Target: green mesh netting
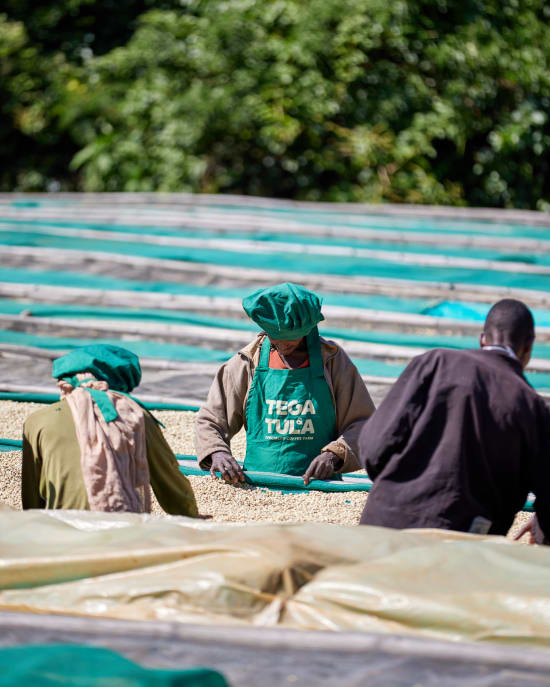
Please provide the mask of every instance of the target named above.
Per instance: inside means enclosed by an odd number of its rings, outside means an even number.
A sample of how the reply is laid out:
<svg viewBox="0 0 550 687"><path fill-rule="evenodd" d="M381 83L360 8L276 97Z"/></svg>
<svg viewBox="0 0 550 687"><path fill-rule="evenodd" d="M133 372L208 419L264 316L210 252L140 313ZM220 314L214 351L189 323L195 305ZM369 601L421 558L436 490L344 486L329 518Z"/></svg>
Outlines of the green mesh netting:
<svg viewBox="0 0 550 687"><path fill-rule="evenodd" d="M32 645L0 649L0 686L67 687L229 687L227 682L219 672L206 668L193 668L174 670L160 670L145 668L108 649L83 646L65 645Z"/></svg>

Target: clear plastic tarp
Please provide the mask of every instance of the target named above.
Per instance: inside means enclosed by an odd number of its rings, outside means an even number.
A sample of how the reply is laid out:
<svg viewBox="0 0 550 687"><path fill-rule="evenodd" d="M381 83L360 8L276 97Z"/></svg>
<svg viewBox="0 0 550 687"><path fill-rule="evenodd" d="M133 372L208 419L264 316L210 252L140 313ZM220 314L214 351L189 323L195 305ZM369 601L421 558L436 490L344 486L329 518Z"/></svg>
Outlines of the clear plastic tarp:
<svg viewBox="0 0 550 687"><path fill-rule="evenodd" d="M347 527L323 524L281 525L262 524L220 525L183 518L67 511L0 511L0 610L71 614L126 619L324 630L350 630L417 635L449 640L486 640L536 646L550 646L550 548L528 547L500 537L487 537L432 530L400 531L368 527Z"/></svg>

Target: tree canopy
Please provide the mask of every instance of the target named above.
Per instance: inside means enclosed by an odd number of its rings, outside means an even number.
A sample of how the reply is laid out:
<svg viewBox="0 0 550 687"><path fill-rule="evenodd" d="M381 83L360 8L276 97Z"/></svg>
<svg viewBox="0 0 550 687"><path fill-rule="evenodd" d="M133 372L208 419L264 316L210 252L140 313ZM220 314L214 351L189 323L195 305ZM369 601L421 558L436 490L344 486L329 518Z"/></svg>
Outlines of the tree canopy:
<svg viewBox="0 0 550 687"><path fill-rule="evenodd" d="M171 191L228 192L315 200L435 203L549 209L550 5L538 0L437 0L178 0L173 2L94 0L8 0L0 17L0 185L4 190Z"/></svg>

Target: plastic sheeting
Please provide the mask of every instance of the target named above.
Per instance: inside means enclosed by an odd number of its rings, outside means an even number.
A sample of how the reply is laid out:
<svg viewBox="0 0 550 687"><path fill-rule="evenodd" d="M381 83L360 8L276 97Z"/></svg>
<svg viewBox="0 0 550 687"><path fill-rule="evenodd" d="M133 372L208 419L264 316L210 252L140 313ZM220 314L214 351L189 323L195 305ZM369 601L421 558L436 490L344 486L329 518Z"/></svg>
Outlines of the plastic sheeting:
<svg viewBox="0 0 550 687"><path fill-rule="evenodd" d="M0 609L132 619L330 630L352 630L419 635L450 640L487 640L537 646L550 646L550 548L527 547L499 537L484 537L433 530L399 531L368 527L343 527L321 524L291 525L218 525L183 518L62 511L0 512Z"/></svg>

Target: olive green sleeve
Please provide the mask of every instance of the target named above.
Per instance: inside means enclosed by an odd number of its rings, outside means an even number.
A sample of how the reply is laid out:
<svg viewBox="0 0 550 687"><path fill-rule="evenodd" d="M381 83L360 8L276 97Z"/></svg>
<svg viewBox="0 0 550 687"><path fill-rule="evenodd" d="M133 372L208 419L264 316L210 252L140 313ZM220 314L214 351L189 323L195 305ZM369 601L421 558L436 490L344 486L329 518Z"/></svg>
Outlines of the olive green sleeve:
<svg viewBox="0 0 550 687"><path fill-rule="evenodd" d="M149 413L145 413L145 421L147 452L151 486L160 505L166 513L173 515L182 515L192 517L198 517L198 510L195 498L189 481L181 472L176 458L158 425Z"/></svg>
<svg viewBox="0 0 550 687"><path fill-rule="evenodd" d="M28 436L28 431L25 425L23 435L22 468L21 495L23 509L43 509L47 505L40 495L40 486L41 466L42 462L39 454L37 437Z"/></svg>

